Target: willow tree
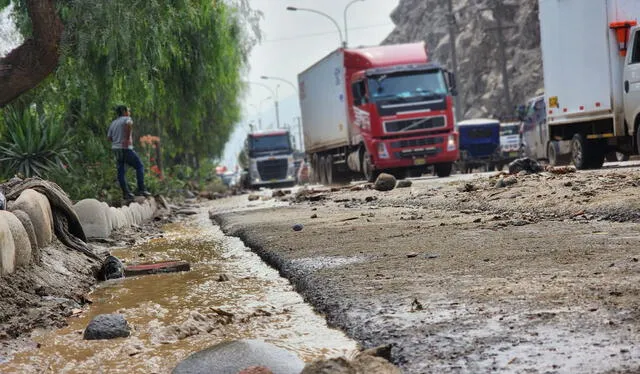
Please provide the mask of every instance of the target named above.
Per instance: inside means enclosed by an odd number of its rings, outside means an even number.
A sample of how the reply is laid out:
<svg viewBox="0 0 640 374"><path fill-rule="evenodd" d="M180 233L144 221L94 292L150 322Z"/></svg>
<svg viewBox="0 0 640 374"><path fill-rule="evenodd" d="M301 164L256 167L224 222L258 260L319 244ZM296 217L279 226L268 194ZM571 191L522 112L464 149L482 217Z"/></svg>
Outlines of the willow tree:
<svg viewBox="0 0 640 374"><path fill-rule="evenodd" d="M258 22L261 15L250 8L248 0L226 1L202 0L146 1L132 3L128 0L15 0L15 12L26 42L7 57L28 45L29 40L40 40L45 33L33 11L35 4L49 5L49 9L42 9L38 16L59 25L51 37L32 50L46 49L47 69L33 76L31 84L40 79L40 86L19 98L24 103L61 108L68 118L68 124L78 132L104 137L105 128L112 116L111 108L118 103L126 103L134 108L133 117L140 126L137 135L147 132L161 137L163 143L172 156L190 154L195 160L219 155L240 113L239 99L242 93L241 74L247 63L249 51L259 38ZM38 59L38 53L26 53L34 61ZM50 55L57 55L57 62L52 66ZM8 4L7 0L0 0L0 6ZM47 71L56 71L47 78ZM58 37L60 44L53 43Z"/></svg>

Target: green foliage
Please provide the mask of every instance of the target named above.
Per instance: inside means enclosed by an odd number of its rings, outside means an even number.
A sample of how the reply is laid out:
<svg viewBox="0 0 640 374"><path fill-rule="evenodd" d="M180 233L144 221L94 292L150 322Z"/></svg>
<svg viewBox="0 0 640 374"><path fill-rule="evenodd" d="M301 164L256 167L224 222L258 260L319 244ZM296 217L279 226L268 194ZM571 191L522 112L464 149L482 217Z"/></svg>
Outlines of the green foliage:
<svg viewBox="0 0 640 374"><path fill-rule="evenodd" d="M49 113L38 114L33 106L20 110L4 110L4 121L6 128L6 133L1 137L5 140L0 143L0 163L3 169L1 173L6 176L21 174L27 177L37 176L42 178L48 172L55 170L62 171L70 164L69 158L73 153L73 137L69 130L65 129L59 116Z"/></svg>
<svg viewBox="0 0 640 374"><path fill-rule="evenodd" d="M56 0L65 30L59 67L54 75L12 105L18 107L35 103L37 107L64 112L64 125L80 136L77 148L82 157L73 158L69 175L50 173L77 198L100 195L106 199L118 192L113 162L105 136L107 127L114 115L112 108L115 104L123 103L133 108L134 139L149 134L161 137L165 166L197 170L203 160L219 157L240 116L240 98L243 92L242 75L246 69L250 49L261 39L258 25L262 15L252 10L248 0L214 1L210 0L146 1L132 3L128 0ZM15 10L20 29L26 37L30 30L24 0L17 0ZM172 181L167 180L165 186L171 186Z"/></svg>

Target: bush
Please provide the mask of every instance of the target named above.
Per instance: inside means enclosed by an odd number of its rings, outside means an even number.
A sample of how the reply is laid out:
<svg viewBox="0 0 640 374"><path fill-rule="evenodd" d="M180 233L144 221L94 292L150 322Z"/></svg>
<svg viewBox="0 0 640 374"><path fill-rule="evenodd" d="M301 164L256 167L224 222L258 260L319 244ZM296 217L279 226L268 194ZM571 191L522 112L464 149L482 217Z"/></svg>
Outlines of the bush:
<svg viewBox="0 0 640 374"><path fill-rule="evenodd" d="M69 159L73 154L74 139L70 131L64 128L61 116L50 114L38 114L33 106L23 110L9 109L4 110L6 131L2 136L2 141L0 145L0 163L2 167L0 173L5 177L10 177L16 174L20 174L26 177L38 176L43 178L47 172L64 172L70 163Z"/></svg>

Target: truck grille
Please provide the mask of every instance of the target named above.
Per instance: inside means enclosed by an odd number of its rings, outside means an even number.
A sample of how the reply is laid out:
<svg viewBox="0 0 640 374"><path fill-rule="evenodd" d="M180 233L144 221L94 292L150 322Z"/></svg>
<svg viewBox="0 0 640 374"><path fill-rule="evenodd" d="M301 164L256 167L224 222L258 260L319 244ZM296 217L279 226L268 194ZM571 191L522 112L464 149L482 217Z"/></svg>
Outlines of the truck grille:
<svg viewBox="0 0 640 374"><path fill-rule="evenodd" d="M422 130L445 127L446 123L445 117L441 116L436 117L432 117L418 118L406 120L391 121L385 122L385 131L388 133L393 133L409 131L413 131Z"/></svg>
<svg viewBox="0 0 640 374"><path fill-rule="evenodd" d="M262 180L281 180L287 178L287 159L278 159L276 160L271 160L259 161L257 164L258 171Z"/></svg>
<svg viewBox="0 0 640 374"><path fill-rule="evenodd" d="M391 147L394 148L417 147L431 145L440 144L444 142L444 137L431 137L433 138L428 138L414 139L397 141L391 143Z"/></svg>

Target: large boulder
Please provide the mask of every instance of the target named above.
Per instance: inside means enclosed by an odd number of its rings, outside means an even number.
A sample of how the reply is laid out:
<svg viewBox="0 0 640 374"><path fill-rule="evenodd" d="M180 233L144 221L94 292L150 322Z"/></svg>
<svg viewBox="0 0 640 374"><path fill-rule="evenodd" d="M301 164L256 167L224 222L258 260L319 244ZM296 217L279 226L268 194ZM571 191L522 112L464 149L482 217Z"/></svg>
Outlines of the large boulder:
<svg viewBox="0 0 640 374"><path fill-rule="evenodd" d="M41 256L41 252L38 245L37 238L33 224L28 214L21 210L15 210L11 212L21 221L23 227L27 233L31 245L31 249L32 259L34 263L39 264L42 262Z"/></svg>
<svg viewBox="0 0 640 374"><path fill-rule="evenodd" d="M299 374L304 367L304 363L298 356L291 352L259 340L240 340L221 343L191 355L177 365L171 374L192 374L201 373L234 374L251 367L266 367L274 374Z"/></svg>
<svg viewBox="0 0 640 374"><path fill-rule="evenodd" d="M22 223L13 213L4 210L0 210L0 219L3 219L7 223L13 239L14 245L15 266L18 267L30 264L32 260L32 249L29 236Z"/></svg>
<svg viewBox="0 0 640 374"><path fill-rule="evenodd" d="M8 223L3 216L0 216L0 275L4 275L12 273L15 271L15 249L12 234Z"/></svg>
<svg viewBox="0 0 640 374"><path fill-rule="evenodd" d="M74 210L78 216L80 223L85 234L88 239L95 238L109 238L111 231L111 224L107 216L105 207L101 202L95 199L85 199L76 203L73 207Z"/></svg>
<svg viewBox="0 0 640 374"><path fill-rule="evenodd" d="M93 318L86 328L83 336L85 340L95 340L112 339L122 337L128 337L130 334L130 327L122 314L102 314Z"/></svg>
<svg viewBox="0 0 640 374"><path fill-rule="evenodd" d="M50 206L48 200L45 196L34 190L30 189L25 189L20 195L10 206L10 211L20 210L24 211L28 215L32 222L37 239L37 243L40 249L47 246L51 243L53 236L53 221Z"/></svg>

